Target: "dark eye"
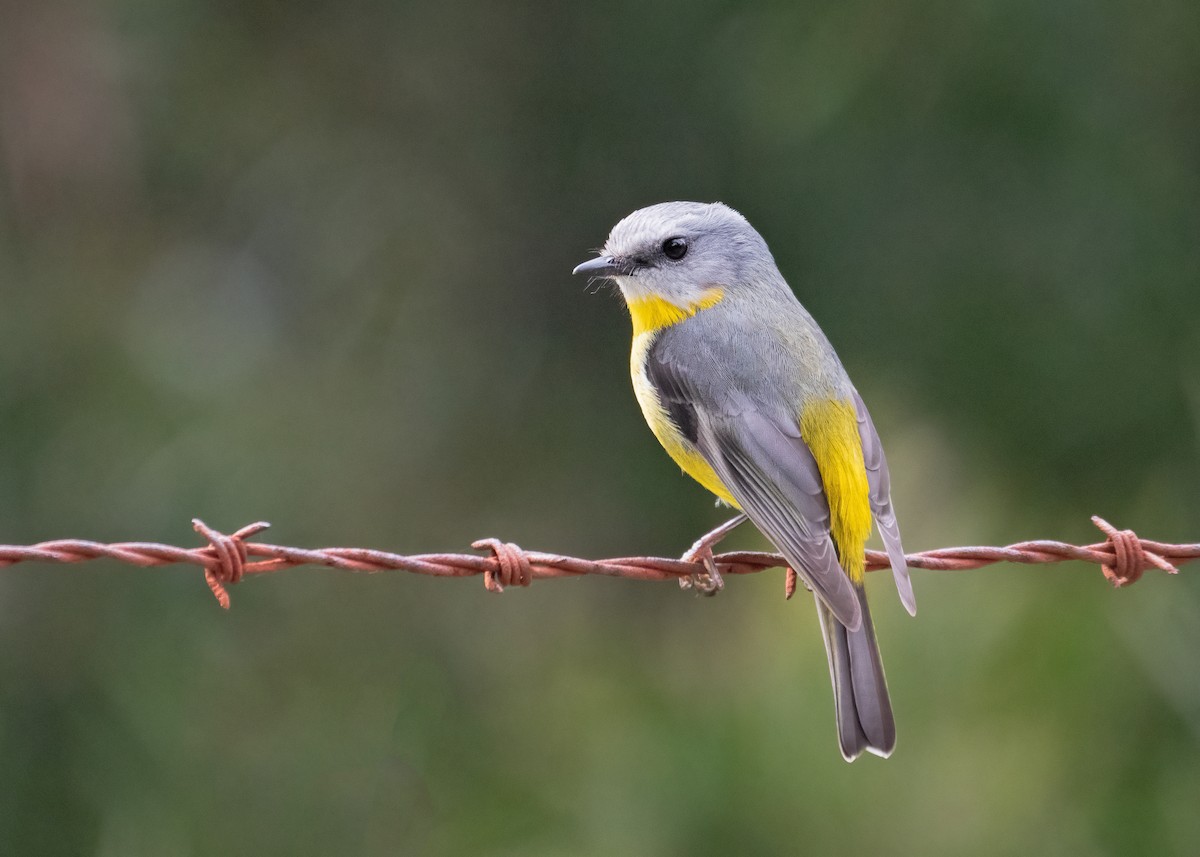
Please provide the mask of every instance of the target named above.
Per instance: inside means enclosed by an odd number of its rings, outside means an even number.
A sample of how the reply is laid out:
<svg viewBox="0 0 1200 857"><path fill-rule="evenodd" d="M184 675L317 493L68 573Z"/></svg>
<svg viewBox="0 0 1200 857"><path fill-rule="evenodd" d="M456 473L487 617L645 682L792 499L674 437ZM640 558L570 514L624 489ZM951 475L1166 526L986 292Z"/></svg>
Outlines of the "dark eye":
<svg viewBox="0 0 1200 857"><path fill-rule="evenodd" d="M681 259L686 255L688 248L687 242L684 238L678 237L672 237L663 242L662 249L663 253L670 259L676 261Z"/></svg>

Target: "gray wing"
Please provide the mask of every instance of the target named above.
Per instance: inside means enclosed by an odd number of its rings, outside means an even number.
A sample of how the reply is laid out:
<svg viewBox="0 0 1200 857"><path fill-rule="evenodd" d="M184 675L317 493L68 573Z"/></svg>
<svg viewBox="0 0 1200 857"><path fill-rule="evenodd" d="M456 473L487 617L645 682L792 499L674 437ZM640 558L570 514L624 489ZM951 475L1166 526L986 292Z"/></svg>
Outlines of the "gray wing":
<svg viewBox="0 0 1200 857"><path fill-rule="evenodd" d="M890 495L890 479L888 467L881 443L869 414L859 394L855 392L854 397L870 492L870 506L892 567L894 581L902 603L910 615L916 616L916 603Z"/></svg>
<svg viewBox="0 0 1200 857"><path fill-rule="evenodd" d="M684 370L656 349L647 357L646 369L667 413L715 471L741 508L844 626L853 632L862 626L862 615L855 589L839 562L830 533L829 511L818 467L797 426L765 414L745 396L725 390L720 393L700 387Z"/></svg>

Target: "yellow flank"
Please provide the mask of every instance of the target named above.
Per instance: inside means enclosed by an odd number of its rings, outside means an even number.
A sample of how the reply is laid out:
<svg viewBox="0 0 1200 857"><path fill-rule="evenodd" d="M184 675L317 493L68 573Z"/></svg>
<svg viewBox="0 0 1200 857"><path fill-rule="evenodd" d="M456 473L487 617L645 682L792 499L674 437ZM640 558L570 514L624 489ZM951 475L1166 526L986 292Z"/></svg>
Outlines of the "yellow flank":
<svg viewBox="0 0 1200 857"><path fill-rule="evenodd" d="M840 562L854 584L862 585L864 573L864 549L872 527L868 483L855 408L850 399L821 399L806 405L800 415L801 435L813 454L822 478L830 511L831 534L838 549Z"/></svg>
<svg viewBox="0 0 1200 857"><path fill-rule="evenodd" d="M714 306L722 300L724 293L719 287L707 291L699 302L686 308L681 308L661 298L655 297L636 299L628 303L633 322L634 334L631 355L631 374L635 393L645 418L653 433L670 456L684 472L729 505L739 507L716 473L695 447L678 430L667 414L645 372L645 358L657 331L691 317L701 310Z"/></svg>
<svg viewBox="0 0 1200 857"><path fill-rule="evenodd" d="M724 290L718 286L705 291L698 302L687 307L680 307L660 297L654 296L637 298L627 301L633 324L634 337L670 326L691 317L701 310L709 308L720 302L724 296Z"/></svg>

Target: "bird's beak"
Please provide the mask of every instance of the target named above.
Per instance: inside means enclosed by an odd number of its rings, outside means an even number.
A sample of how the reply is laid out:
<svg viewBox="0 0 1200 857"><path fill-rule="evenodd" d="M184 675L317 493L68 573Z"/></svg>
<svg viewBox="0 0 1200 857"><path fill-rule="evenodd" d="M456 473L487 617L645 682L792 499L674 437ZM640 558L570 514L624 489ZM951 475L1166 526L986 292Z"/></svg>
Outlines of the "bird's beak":
<svg viewBox="0 0 1200 857"><path fill-rule="evenodd" d="M628 266L612 256L602 256L587 261L573 268L572 274L586 274L593 277L609 277L621 274L628 273Z"/></svg>

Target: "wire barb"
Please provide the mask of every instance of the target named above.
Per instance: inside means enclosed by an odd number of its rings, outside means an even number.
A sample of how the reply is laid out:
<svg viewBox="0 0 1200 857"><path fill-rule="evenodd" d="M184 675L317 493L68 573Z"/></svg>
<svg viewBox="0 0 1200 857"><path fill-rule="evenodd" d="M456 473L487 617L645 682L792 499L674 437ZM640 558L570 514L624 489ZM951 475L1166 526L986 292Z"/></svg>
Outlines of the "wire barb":
<svg viewBox="0 0 1200 857"><path fill-rule="evenodd" d="M204 571L205 580L221 608L228 610L232 604L225 586L239 583L244 575L247 556L247 549L243 540L268 528L270 524L266 522L258 522L244 527L235 532L231 537L211 528L198 518L193 518L192 524L195 531L205 537L210 543L209 554L216 562L212 565L206 565Z"/></svg>
<svg viewBox="0 0 1200 857"><path fill-rule="evenodd" d="M1114 563L1102 563L1102 570L1106 578L1117 588L1129 585L1139 580L1146 569L1152 565L1170 574L1178 574L1177 568L1157 554L1147 549L1132 530L1119 531L1106 521L1098 516L1092 516L1092 522L1106 535L1114 555Z"/></svg>
<svg viewBox="0 0 1200 857"><path fill-rule="evenodd" d="M785 570L785 600L789 600L796 594L798 583L798 573L789 565Z"/></svg>
<svg viewBox="0 0 1200 857"><path fill-rule="evenodd" d="M57 540L26 546L0 545L0 567L26 562L73 563L105 558L141 567L189 564L201 567L210 590L224 609L231 604L227 588L249 575L272 573L307 564L366 573L394 570L439 577L483 576L486 589L501 593L507 586L528 586L533 580L595 574L639 580L676 580L705 572L702 562L653 557L631 557L595 560L524 550L517 545L496 539L482 539L473 544L474 549L491 551L491 557L468 554L403 555L362 548L307 549L249 541L269 526L266 522L253 523L227 536L196 519L192 526L209 544L191 549L148 542L102 543L83 540ZM1100 517L1091 519L1107 538L1099 544L1080 546L1049 540L1028 541L1002 547L966 547L944 548L906 555L910 568L944 571L975 569L995 563L1044 564L1078 561L1100 565L1106 578L1116 587L1128 586L1153 567L1170 574L1177 574L1177 565L1200 558L1200 544L1167 544L1141 539L1131 530L1118 530ZM775 567L788 568L787 560L775 553L745 551L716 554L711 559L721 576L756 573ZM890 568L885 552L866 551L867 571ZM789 569L784 581L788 596L796 591L797 576Z"/></svg>
<svg viewBox="0 0 1200 857"><path fill-rule="evenodd" d="M496 567L484 569L484 586L489 592L502 593L505 586L529 586L533 578L532 568L528 555L514 543L507 543L495 538L485 538L472 543L472 548L478 550L491 550L494 556Z"/></svg>

